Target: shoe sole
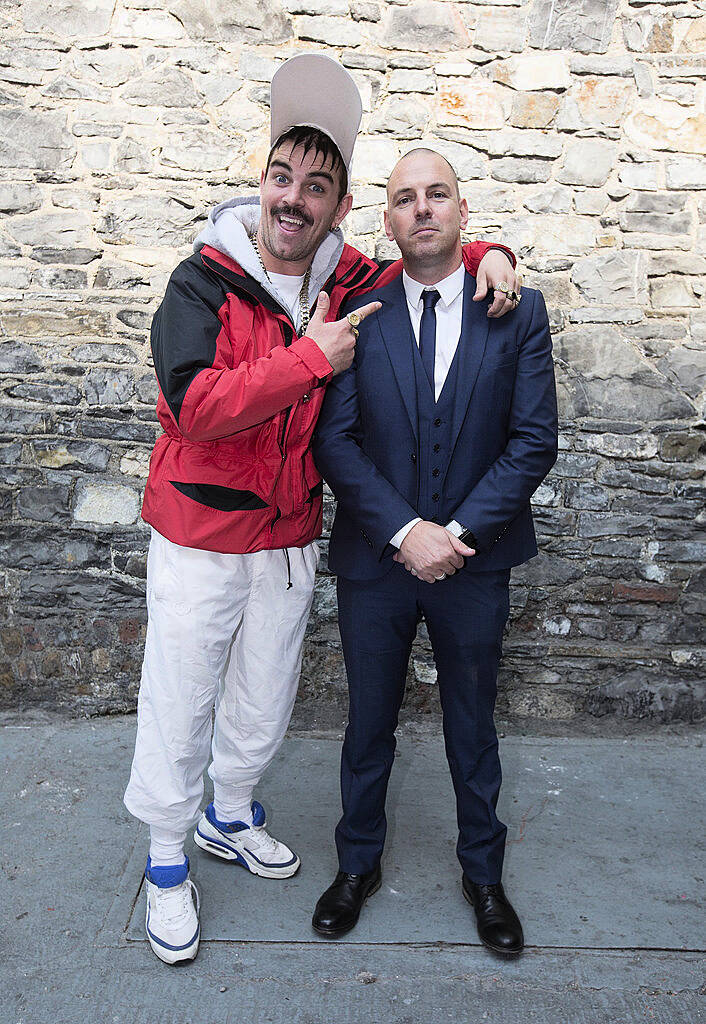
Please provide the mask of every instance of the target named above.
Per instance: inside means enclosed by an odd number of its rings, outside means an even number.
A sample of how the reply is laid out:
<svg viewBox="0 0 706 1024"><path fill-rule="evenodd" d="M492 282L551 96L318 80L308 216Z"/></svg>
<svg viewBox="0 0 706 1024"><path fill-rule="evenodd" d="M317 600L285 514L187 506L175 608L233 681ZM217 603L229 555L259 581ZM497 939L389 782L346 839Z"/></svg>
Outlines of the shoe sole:
<svg viewBox="0 0 706 1024"><path fill-rule="evenodd" d="M250 861L247 856L247 852L232 850L213 842L196 830L193 838L197 846L203 850L226 861L238 863L252 873L261 877L279 879L292 877L299 869L301 862L298 856L294 863L280 868L267 867L257 862Z"/></svg>
<svg viewBox="0 0 706 1024"><path fill-rule="evenodd" d="M488 949L503 956L509 957L518 955L524 948L524 943L516 949L510 949L492 944L486 940L479 934L480 941ZM475 908L472 900L463 887L462 888L463 896L475 912Z"/></svg>
<svg viewBox="0 0 706 1024"><path fill-rule="evenodd" d="M327 938L335 938L343 935L350 931L355 927L357 923L364 904L370 896L374 895L381 888L381 877L371 888L366 894L364 898L357 916L352 923L342 928L332 929L327 929L319 927L312 923L312 927L318 934Z"/></svg>

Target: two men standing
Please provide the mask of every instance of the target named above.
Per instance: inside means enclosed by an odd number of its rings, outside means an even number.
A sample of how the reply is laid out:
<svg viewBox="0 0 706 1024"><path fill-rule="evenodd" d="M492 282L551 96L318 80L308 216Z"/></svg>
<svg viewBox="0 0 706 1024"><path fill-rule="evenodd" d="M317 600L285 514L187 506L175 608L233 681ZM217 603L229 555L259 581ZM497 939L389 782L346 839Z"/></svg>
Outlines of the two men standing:
<svg viewBox="0 0 706 1024"><path fill-rule="evenodd" d="M345 299L399 277L399 264L382 267L345 244L339 226L351 208L350 163L363 108L354 82L335 60L311 53L285 61L273 78L271 148L257 200L232 200L215 207L192 255L176 269L152 324L152 348L160 392L157 411L164 430L153 451L142 517L152 526L147 579L148 628L138 708L138 734L125 806L150 826L150 852L145 873L147 935L157 957L170 963L195 957L199 943L198 898L183 851L187 831L198 821L194 839L201 848L268 878L289 877L300 867L298 855L266 832L265 814L252 792L284 738L296 694L304 630L311 605L322 520L322 483L310 448L326 385L351 365L355 348L355 331L348 320L335 320ZM506 256L476 242L467 251L468 269L494 286L515 279ZM210 747L214 800L199 817ZM491 306L494 315L513 307L500 292ZM358 323L380 306L376 299L358 308Z"/></svg>

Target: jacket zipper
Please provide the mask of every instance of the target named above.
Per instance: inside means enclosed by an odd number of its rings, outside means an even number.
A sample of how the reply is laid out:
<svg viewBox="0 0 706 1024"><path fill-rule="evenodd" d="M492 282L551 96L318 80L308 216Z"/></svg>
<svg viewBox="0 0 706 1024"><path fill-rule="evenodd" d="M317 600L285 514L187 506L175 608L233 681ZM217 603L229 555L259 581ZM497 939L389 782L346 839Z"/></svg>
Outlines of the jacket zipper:
<svg viewBox="0 0 706 1024"><path fill-rule="evenodd" d="M281 458L281 468L286 461L286 436L293 408L293 405L286 408L282 427L278 440ZM274 298L270 296L274 305L278 307L282 314L281 319L283 326L292 332L288 338L285 330L285 348L291 345L296 335L296 329L283 308ZM235 284L236 288L248 292L233 277L219 268L217 262L209 258L206 264L212 270L231 284ZM337 285L342 284L346 278L355 275L362 261L362 257L359 257L340 279L336 279L334 271L331 293ZM270 526L272 531L281 515L280 509L276 507L276 514ZM307 402L309 398L308 394L303 397L302 401ZM279 479L279 474L275 483L275 488ZM206 261L202 255L202 261Z"/></svg>
<svg viewBox="0 0 706 1024"><path fill-rule="evenodd" d="M285 411L282 429L280 435L279 442L282 464L286 459L286 443L285 445L286 434L293 407L289 406ZM287 321L284 328L291 327L292 335L288 338L285 330L285 347L289 347L292 343L296 332L290 321Z"/></svg>

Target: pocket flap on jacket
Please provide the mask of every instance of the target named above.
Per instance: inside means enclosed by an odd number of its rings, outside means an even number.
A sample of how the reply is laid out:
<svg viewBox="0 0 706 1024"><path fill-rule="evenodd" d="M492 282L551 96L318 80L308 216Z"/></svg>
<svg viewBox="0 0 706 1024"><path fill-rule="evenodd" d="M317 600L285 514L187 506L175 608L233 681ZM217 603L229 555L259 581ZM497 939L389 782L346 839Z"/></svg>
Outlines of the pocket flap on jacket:
<svg viewBox="0 0 706 1024"><path fill-rule="evenodd" d="M254 492L247 490L240 490L212 484L186 483L175 481L170 481L171 485L186 496L199 503L210 508L222 511L250 511L263 509L269 506Z"/></svg>

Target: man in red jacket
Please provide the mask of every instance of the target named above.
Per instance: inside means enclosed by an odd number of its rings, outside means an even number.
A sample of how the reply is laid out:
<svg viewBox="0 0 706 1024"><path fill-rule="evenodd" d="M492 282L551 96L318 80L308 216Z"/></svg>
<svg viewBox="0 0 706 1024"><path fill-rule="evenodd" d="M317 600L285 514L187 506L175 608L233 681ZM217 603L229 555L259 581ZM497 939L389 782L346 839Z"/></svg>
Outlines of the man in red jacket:
<svg viewBox="0 0 706 1024"><path fill-rule="evenodd" d="M381 266L345 244L339 226L351 208L350 164L362 109L356 85L343 68L325 55L304 54L283 63L271 82L272 149L261 179L260 199L230 200L213 209L192 255L175 269L153 322L151 344L160 391L157 410L164 433L154 446L142 515L152 528L147 577L148 628L139 699L136 749L124 804L150 827L150 853L145 874L147 935L155 954L168 964L195 957L199 946L198 898L183 851L187 830L199 819L194 837L199 847L267 878L286 878L298 871L299 857L266 831L264 809L251 795L278 749L289 723L300 674L302 641L312 601L322 519L322 483L311 456L311 439L327 382L353 362L356 330L348 320L335 321L343 299L399 275L401 264ZM481 281L515 287L516 281L509 259L498 251L490 255L491 266L477 271L489 245L474 242L469 257ZM204 774L210 753L214 800L200 815ZM500 315L513 305L499 291L489 314ZM372 302L357 311L361 320L380 305Z"/></svg>

